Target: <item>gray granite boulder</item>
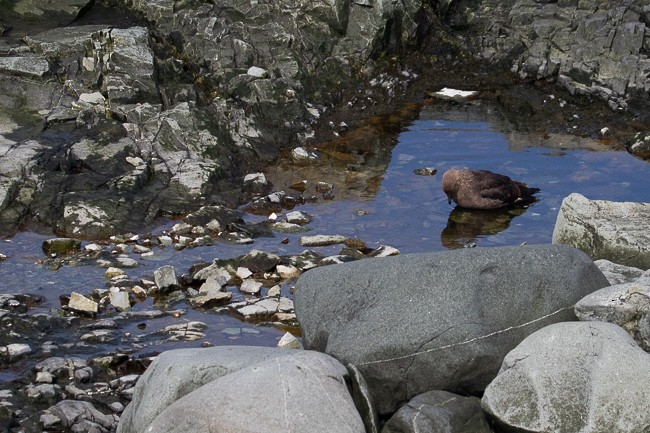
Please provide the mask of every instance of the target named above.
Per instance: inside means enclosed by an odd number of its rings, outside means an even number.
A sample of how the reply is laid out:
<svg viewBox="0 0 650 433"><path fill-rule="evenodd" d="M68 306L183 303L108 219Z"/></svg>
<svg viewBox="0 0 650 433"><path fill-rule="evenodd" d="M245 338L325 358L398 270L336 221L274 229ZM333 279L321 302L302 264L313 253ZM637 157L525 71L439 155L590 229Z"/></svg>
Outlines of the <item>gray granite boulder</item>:
<svg viewBox="0 0 650 433"><path fill-rule="evenodd" d="M421 432L444 433L492 433L481 407L480 399L476 397L464 397L444 391L431 391L415 397L397 411L385 424L381 433L416 433Z"/></svg>
<svg viewBox="0 0 650 433"><path fill-rule="evenodd" d="M455 392L480 393L495 376L504 356L529 334L550 323L575 319L572 306L583 296L610 284L585 253L570 247L551 245L482 249L481 248L373 259L309 270L300 277L295 286L295 310L302 330L304 347L328 353L346 364L354 364L363 374L380 415L393 413L400 404L421 393L437 389Z"/></svg>
<svg viewBox="0 0 650 433"><path fill-rule="evenodd" d="M316 352L261 348L224 348L212 348L209 356L201 355L198 350L182 352L181 360L173 353L145 373L142 385L138 383L132 404L120 421L117 433L140 433L145 431L206 433L218 431L239 432L268 432L289 431L312 432L365 432L363 422L355 407L347 386L348 374L346 368L329 356ZM196 362L195 356L200 356L202 361ZM192 366L190 373L186 372L188 365ZM143 407L143 401L149 404Z"/></svg>
<svg viewBox="0 0 650 433"><path fill-rule="evenodd" d="M650 352L650 280L633 282L615 285L601 289L585 297L576 303L575 310L576 316L582 321L602 321L616 324L625 329L641 348Z"/></svg>
<svg viewBox="0 0 650 433"><path fill-rule="evenodd" d="M650 355L639 348L624 330L616 325L600 322L568 322L551 325L531 335L507 355L498 376L487 388L482 399L482 406L498 423L509 431L530 433L534 432L633 433L646 431L650 421L650 413L647 409L647 403L650 399Z"/></svg>
<svg viewBox="0 0 650 433"><path fill-rule="evenodd" d="M594 262L612 285L626 283L635 281L643 275L644 271L638 268L634 267L617 264L605 259L600 259L594 261Z"/></svg>
<svg viewBox="0 0 650 433"><path fill-rule="evenodd" d="M646 270L650 268L650 233L647 229L647 223L650 219L650 203L624 202L616 202L600 200L590 200L578 193L573 193L564 199L558 214L553 234L553 243L571 245L584 251L594 260L605 259L619 264L636 267Z"/></svg>
<svg viewBox="0 0 650 433"><path fill-rule="evenodd" d="M217 347L198 349L182 349L166 351L159 355L146 370L137 383L131 404L128 405L120 420L118 432L142 432L161 412L175 401L217 378L265 360L291 354L292 352L275 348L244 346L217 346Z"/></svg>

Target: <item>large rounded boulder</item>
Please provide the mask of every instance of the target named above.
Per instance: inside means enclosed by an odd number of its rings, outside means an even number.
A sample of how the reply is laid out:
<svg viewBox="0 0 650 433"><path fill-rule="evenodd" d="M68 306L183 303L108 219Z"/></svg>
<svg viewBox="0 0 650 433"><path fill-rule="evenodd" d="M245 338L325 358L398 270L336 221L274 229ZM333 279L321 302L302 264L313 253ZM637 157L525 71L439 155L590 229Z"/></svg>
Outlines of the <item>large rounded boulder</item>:
<svg viewBox="0 0 650 433"><path fill-rule="evenodd" d="M642 350L623 329L616 325L603 322L572 322L551 325L531 335L506 356L499 374L486 390L482 400L483 407L507 432L534 432L629 433L647 432L650 424L650 412L646 409L650 398L650 355Z"/></svg>
<svg viewBox="0 0 650 433"><path fill-rule="evenodd" d="M391 414L402 403L419 394L436 389L459 393L480 394L497 374L504 356L533 331L555 322L575 320L573 306L581 297L610 284L587 255L575 248L558 245L470 249L373 259L313 269L302 275L295 287L295 308L303 334L305 347L330 354L345 364L354 364L365 378L379 414Z"/></svg>

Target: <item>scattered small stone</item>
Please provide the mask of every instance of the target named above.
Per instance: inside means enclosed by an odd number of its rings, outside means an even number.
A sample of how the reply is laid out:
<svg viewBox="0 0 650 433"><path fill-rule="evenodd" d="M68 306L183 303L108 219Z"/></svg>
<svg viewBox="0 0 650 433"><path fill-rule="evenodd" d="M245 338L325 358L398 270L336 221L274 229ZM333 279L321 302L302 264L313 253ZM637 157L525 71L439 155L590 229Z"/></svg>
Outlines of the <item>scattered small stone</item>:
<svg viewBox="0 0 650 433"><path fill-rule="evenodd" d="M138 157L127 156L126 158L125 158L128 163L135 167L139 167L145 165L145 161L142 158Z"/></svg>
<svg viewBox="0 0 650 433"><path fill-rule="evenodd" d="M135 260L127 256L121 256L117 258L117 261L120 267L127 268L133 268L138 267L138 262Z"/></svg>
<svg viewBox="0 0 650 433"><path fill-rule="evenodd" d="M103 329L96 329L81 336L79 340L91 343L107 343L111 341L115 338L115 334L111 330Z"/></svg>
<svg viewBox="0 0 650 433"><path fill-rule="evenodd" d="M152 251L151 248L141 245L138 244L133 247L133 252L139 254L148 253Z"/></svg>
<svg viewBox="0 0 650 433"><path fill-rule="evenodd" d="M292 159L294 163L306 165L316 163L320 160L317 154L302 147L298 147L292 150Z"/></svg>
<svg viewBox="0 0 650 433"><path fill-rule="evenodd" d="M88 313L98 313L98 303L76 292L72 292L68 303L68 307L76 311Z"/></svg>
<svg viewBox="0 0 650 433"><path fill-rule="evenodd" d="M0 348L0 353L6 356L10 362L22 357L32 352L32 350L30 346L26 344L22 344L14 343L15 344L10 344L3 348Z"/></svg>
<svg viewBox="0 0 650 433"><path fill-rule="evenodd" d="M221 232L221 224L218 220L214 219L210 221L204 226L207 228L207 229L218 233L220 230Z"/></svg>
<svg viewBox="0 0 650 433"><path fill-rule="evenodd" d="M95 105L101 105L105 103L106 99L100 92L94 92L92 93L81 93L78 98L78 101Z"/></svg>
<svg viewBox="0 0 650 433"><path fill-rule="evenodd" d="M102 251L102 247L99 245L95 243L92 243L85 245L84 248L85 251L94 252L98 252Z"/></svg>
<svg viewBox="0 0 650 433"><path fill-rule="evenodd" d="M205 338L205 335L202 331L208 327L205 323L197 321L192 321L187 323L175 325L170 325L164 328L162 332L170 335L169 340L172 341L193 341Z"/></svg>
<svg viewBox="0 0 650 433"><path fill-rule="evenodd" d="M293 233L299 233L308 231L309 229L302 226L302 225L281 221L273 224L272 229L280 233L290 234Z"/></svg>
<svg viewBox="0 0 650 433"><path fill-rule="evenodd" d="M256 66L252 66L247 70L247 75L257 78L265 78L268 76L268 72L264 69Z"/></svg>
<svg viewBox="0 0 650 433"><path fill-rule="evenodd" d="M382 245L373 251L369 254L369 257L383 257L399 255L400 251L394 247Z"/></svg>
<svg viewBox="0 0 650 433"><path fill-rule="evenodd" d="M241 279L244 280L250 277L253 273L248 268L244 267L238 267L236 272L236 276Z"/></svg>
<svg viewBox="0 0 650 433"><path fill-rule="evenodd" d="M115 267L110 267L105 271L104 276L107 279L111 279L117 276L119 276L126 275L124 271L122 269Z"/></svg>
<svg viewBox="0 0 650 433"><path fill-rule="evenodd" d="M206 279L204 283L200 286L199 291L200 292L219 291L223 290L223 286L227 284L228 280L229 279L222 275L214 275L216 276L211 276Z"/></svg>
<svg viewBox="0 0 650 433"><path fill-rule="evenodd" d="M154 271L154 280L156 285L162 292L166 292L174 290L179 287L179 283L177 275L174 267L170 265L166 265L159 268Z"/></svg>
<svg viewBox="0 0 650 433"><path fill-rule="evenodd" d="M232 293L219 290L210 290L201 292L196 296L192 297L189 301L196 307L201 307L206 308L214 306L229 301L232 297Z"/></svg>
<svg viewBox="0 0 650 433"><path fill-rule="evenodd" d="M129 294L116 288L111 288L109 292L109 297L111 305L117 310L120 311L130 310L131 306L129 296ZM112 290L116 289L118 290Z"/></svg>
<svg viewBox="0 0 650 433"><path fill-rule="evenodd" d="M343 243L349 238L341 235L315 235L313 236L302 236L300 239L300 244L303 246L326 246Z"/></svg>
<svg viewBox="0 0 650 433"><path fill-rule="evenodd" d="M303 192L306 190L307 184L307 180L303 180L290 185L290 188L299 192Z"/></svg>
<svg viewBox="0 0 650 433"><path fill-rule="evenodd" d="M292 265L282 265L280 264L276 266L276 271L279 276L284 279L292 279L297 278L301 275L301 271L296 267Z"/></svg>
<svg viewBox="0 0 650 433"><path fill-rule="evenodd" d="M241 285L239 289L244 293L256 295L260 293L262 287L262 283L260 283L252 279L246 279L244 280L243 280Z"/></svg>
<svg viewBox="0 0 650 433"><path fill-rule="evenodd" d="M286 216L287 222L292 224L303 225L307 224L311 222L311 217L306 213L302 211L295 211L289 212Z"/></svg>
<svg viewBox="0 0 650 433"><path fill-rule="evenodd" d="M281 295L281 288L279 285L275 285L268 290L267 295L267 296L272 297L276 297Z"/></svg>
<svg viewBox="0 0 650 433"><path fill-rule="evenodd" d="M35 382L38 383L53 383L54 379L54 376L49 372L37 372Z"/></svg>
<svg viewBox="0 0 650 433"><path fill-rule="evenodd" d="M170 236L164 235L162 235L157 238L162 246L170 246L173 244L173 240Z"/></svg>
<svg viewBox="0 0 650 433"><path fill-rule="evenodd" d="M190 224L184 223L177 223L171 228L170 233L172 235L183 235L190 234L192 230L192 226Z"/></svg>
<svg viewBox="0 0 650 433"><path fill-rule="evenodd" d="M276 347L287 349L301 349L302 345L298 339L290 333L286 332L281 338L278 343Z"/></svg>
<svg viewBox="0 0 650 433"><path fill-rule="evenodd" d="M429 95L432 96L444 99L462 100L476 95L479 92L473 91L465 91L446 87L436 92L430 92Z"/></svg>
<svg viewBox="0 0 650 433"><path fill-rule="evenodd" d="M254 173L246 175L244 178L242 191L250 193L255 194L263 194L267 192L271 187L271 186L266 177L263 173Z"/></svg>

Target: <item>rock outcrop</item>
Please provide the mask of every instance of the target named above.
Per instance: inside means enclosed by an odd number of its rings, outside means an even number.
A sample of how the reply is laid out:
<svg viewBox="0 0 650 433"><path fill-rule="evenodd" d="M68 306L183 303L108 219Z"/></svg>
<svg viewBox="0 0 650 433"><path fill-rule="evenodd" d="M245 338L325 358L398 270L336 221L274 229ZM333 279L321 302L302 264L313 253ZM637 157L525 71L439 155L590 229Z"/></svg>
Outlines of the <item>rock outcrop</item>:
<svg viewBox="0 0 650 433"><path fill-rule="evenodd" d="M634 0L623 3L600 0L577 1L571 0L547 1L523 0L509 1L491 0L477 3L465 1L454 2L450 12L452 23L462 29L469 27L473 33L472 42L482 57L492 62L499 62L524 78L555 80L561 86L574 93L599 97L607 101L612 109L629 109L642 118L648 119L650 59L650 30L649 24L650 8L645 0Z"/></svg>

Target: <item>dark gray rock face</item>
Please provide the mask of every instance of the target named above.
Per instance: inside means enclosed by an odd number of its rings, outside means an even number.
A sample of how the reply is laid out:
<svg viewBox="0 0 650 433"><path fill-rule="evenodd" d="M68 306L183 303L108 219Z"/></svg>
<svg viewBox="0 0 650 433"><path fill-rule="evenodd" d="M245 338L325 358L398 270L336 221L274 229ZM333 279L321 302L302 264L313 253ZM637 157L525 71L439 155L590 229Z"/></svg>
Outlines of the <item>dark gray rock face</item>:
<svg viewBox="0 0 650 433"><path fill-rule="evenodd" d="M397 411L385 425L380 433L411 433L424 432L447 433L492 433L481 407L480 400L476 397L464 397L444 391L431 391L415 397Z"/></svg>
<svg viewBox="0 0 650 433"><path fill-rule="evenodd" d="M295 287L295 310L302 329L305 347L328 353L346 364L353 364L362 372L380 414L393 413L398 406L418 394L437 389L458 392L480 393L495 376L504 356L530 333L550 323L575 319L572 307L581 297L610 284L584 252L566 246L540 245L533 246L462 250L440 253L407 255L363 261L314 269L302 274Z"/></svg>
<svg viewBox="0 0 650 433"><path fill-rule="evenodd" d="M571 0L547 1L518 0L513 1L492 0L480 2L461 1L457 8L460 12L466 4L471 12L463 14L460 19L474 31L473 43L482 57L493 62L500 62L523 77L537 79L555 79L559 85L574 93L597 96L607 101L613 109L621 108L630 109L636 114L647 119L650 64L648 53L650 46L650 30L648 26L650 9L646 0L633 0L621 3L602 0L575 1Z"/></svg>
<svg viewBox="0 0 650 433"><path fill-rule="evenodd" d="M650 396L650 355L639 348L623 329L613 324L600 322L572 322L555 324L542 329L531 335L507 355L498 376L488 387L482 399L483 409L511 432L573 432L598 433L615 432L628 433L645 431L650 423L650 413L645 409Z"/></svg>
<svg viewBox="0 0 650 433"><path fill-rule="evenodd" d="M16 3L14 12L0 18L0 27L6 29L21 21L49 15L52 20L36 20L44 25L21 29L21 38L2 40L0 66L0 156L3 169L0 174L0 232L12 231L24 220L48 225L69 236L102 238L119 230L135 230L161 215L187 214L207 204L227 202L222 193L226 190L239 190L231 179L244 175L247 169L271 161L288 141L304 140L327 104L335 103L340 84L349 82L352 70L383 50L398 49L414 41L421 2L413 0L362 5L341 0L243 4L239 2L208 3L197 1L108 1L148 20L153 30L140 26L123 27L115 24L64 27L93 2L68 0L48 3L40 8L22 1Z"/></svg>

